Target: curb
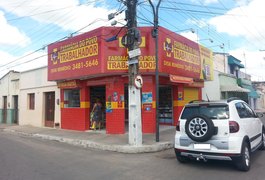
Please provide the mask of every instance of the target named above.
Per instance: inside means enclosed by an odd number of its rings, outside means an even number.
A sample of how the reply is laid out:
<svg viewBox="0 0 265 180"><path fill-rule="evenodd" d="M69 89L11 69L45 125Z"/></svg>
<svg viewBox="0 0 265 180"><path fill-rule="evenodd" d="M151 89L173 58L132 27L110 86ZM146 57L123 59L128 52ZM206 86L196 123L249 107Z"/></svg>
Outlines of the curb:
<svg viewBox="0 0 265 180"><path fill-rule="evenodd" d="M156 143L152 145L132 146L127 144L125 145L112 145L104 144L88 140L81 140L77 139L65 138L57 136L53 136L44 134L34 133L27 133L10 129L3 129L4 132L14 133L15 134L30 137L38 138L46 140L57 141L59 142L68 144L81 147L88 148L96 149L106 151L111 151L115 152L131 154L142 153L148 153L157 152L173 148L173 142L162 142Z"/></svg>

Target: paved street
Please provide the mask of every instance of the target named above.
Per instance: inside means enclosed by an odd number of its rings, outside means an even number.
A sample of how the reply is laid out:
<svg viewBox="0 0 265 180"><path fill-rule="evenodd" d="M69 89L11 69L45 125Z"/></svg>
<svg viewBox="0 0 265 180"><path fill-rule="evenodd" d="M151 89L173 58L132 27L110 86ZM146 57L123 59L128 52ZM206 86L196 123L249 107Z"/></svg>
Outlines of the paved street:
<svg viewBox="0 0 265 180"><path fill-rule="evenodd" d="M105 180L116 179L120 180L139 179L150 180L156 179L201 180L209 179L220 180L225 180L229 179L238 180L263 180L265 176L265 152L259 151L253 155L253 162L251 171L246 173L237 171L229 162L207 162L209 163L194 162L186 164L180 164L176 161L174 153L172 149L157 153L135 154L125 154L106 151L94 150L86 149L57 142L37 139L15 135L0 131L0 174L1 180L85 180L96 179Z"/></svg>

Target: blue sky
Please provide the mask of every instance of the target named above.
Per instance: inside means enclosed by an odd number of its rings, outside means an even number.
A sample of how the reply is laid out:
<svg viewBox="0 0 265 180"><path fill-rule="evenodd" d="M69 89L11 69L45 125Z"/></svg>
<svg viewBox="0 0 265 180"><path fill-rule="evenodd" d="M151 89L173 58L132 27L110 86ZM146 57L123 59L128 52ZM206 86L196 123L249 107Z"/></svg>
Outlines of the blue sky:
<svg viewBox="0 0 265 180"><path fill-rule="evenodd" d="M94 29L101 26L110 26L111 22L107 18L109 13L122 11L126 8L121 1L115 0L58 0L54 1L40 0L0 0L0 55L1 59L0 64L0 76L11 70L21 71L47 65L47 45L58 40ZM246 72L251 75L253 80L265 80L265 74L263 69L265 68L265 51L259 51L265 49L265 22L264 0L188 0L184 1L180 0L162 0L159 11L159 25L169 29L200 43L216 52L224 52L229 53L241 60L243 64L246 64ZM147 0L138 0L137 12L138 26L152 26L153 18L152 10ZM114 18L119 22L116 26L120 26L124 21L124 12ZM151 0L155 5L159 1ZM192 27L194 33L190 32Z"/></svg>

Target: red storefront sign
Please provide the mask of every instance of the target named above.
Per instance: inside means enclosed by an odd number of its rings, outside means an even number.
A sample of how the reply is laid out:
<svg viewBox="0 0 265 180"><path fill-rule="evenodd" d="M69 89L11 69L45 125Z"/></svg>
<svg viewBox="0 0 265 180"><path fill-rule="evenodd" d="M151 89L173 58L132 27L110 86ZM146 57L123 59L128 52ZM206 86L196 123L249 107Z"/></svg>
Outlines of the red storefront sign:
<svg viewBox="0 0 265 180"><path fill-rule="evenodd" d="M170 31L164 28L160 27L159 30L159 59L161 60L159 65L160 69L160 72L162 72L173 75L176 75L198 79L200 78L201 68L201 61L199 48L198 44L180 35Z"/></svg>
<svg viewBox="0 0 265 180"><path fill-rule="evenodd" d="M96 30L71 38L67 39L67 40L52 44L48 46L48 80L59 80L63 79L76 78L89 75L94 74L102 73L101 68L102 64L100 47L102 42L99 38L101 34L101 30Z"/></svg>
<svg viewBox="0 0 265 180"><path fill-rule="evenodd" d="M192 83L193 83L193 79L191 78L180 76L173 75L169 75L170 80L171 82L180 83L189 83L187 84Z"/></svg>
<svg viewBox="0 0 265 180"><path fill-rule="evenodd" d="M63 89L67 89L76 88L80 87L80 82L77 80L72 80L70 81L62 82L58 82L57 84L58 88Z"/></svg>
<svg viewBox="0 0 265 180"><path fill-rule="evenodd" d="M48 80L78 79L92 75L95 77L101 74L109 75L122 74L128 74L128 55L127 50L121 43L122 36L126 33L126 29L123 29L111 27L102 27L77 36L48 46ZM159 28L159 72L174 75L192 78L199 79L201 74L201 61L200 49L198 44L164 28ZM139 65L140 73L153 72L155 71L155 45L154 40L151 35L152 27L143 27L139 29L141 33L141 41L139 46L141 51L141 56L139 56ZM117 35L117 41L106 42L106 39Z"/></svg>

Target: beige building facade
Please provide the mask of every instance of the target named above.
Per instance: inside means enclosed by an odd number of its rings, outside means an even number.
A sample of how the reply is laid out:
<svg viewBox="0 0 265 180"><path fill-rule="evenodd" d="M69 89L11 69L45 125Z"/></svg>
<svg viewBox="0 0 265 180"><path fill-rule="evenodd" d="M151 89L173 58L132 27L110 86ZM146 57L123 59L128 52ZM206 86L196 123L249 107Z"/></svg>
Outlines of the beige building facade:
<svg viewBox="0 0 265 180"><path fill-rule="evenodd" d="M19 109L20 125L30 125L38 127L51 127L60 126L60 103L59 105L60 99L60 91L57 87L57 83L47 81L47 66L23 72L21 72L20 79L20 89L19 98L20 96Z"/></svg>

